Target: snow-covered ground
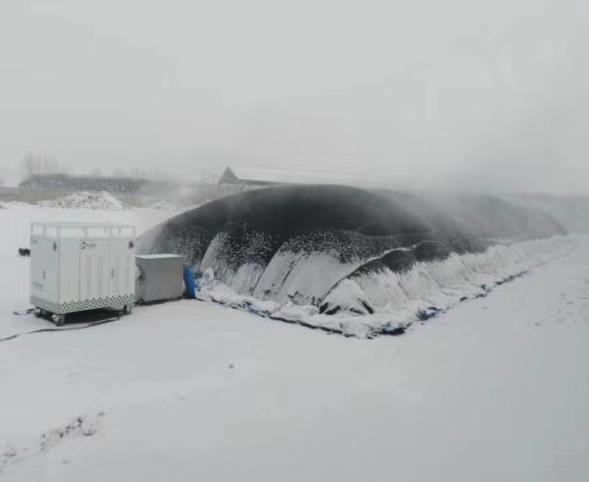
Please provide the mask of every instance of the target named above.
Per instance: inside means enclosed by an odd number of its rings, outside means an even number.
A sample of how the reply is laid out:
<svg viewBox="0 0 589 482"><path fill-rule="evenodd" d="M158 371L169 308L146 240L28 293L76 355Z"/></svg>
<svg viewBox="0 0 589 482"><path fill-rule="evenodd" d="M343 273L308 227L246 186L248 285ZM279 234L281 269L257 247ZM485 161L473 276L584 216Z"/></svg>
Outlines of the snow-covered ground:
<svg viewBox="0 0 589 482"><path fill-rule="evenodd" d="M177 481L208 480L279 481L322 480L353 481L584 481L589 479L589 295L589 238L568 239L559 257L534 267L527 276L497 287L488 296L463 303L421 326L415 325L403 336L365 340L322 333L202 302L187 300L136 309L130 318L86 330L26 335L0 343L0 481ZM0 338L47 325L43 320L12 315L14 309L28 302L28 259L15 256L18 247L27 245L30 220L55 219L133 222L143 231L172 213L145 210L101 211L64 210L12 205L0 211Z"/></svg>

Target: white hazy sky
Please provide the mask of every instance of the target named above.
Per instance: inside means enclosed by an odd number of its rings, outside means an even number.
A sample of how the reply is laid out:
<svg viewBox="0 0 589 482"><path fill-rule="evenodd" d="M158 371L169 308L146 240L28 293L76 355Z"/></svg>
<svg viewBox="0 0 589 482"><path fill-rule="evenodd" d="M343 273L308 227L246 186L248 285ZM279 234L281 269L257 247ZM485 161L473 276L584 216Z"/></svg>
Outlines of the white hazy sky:
<svg viewBox="0 0 589 482"><path fill-rule="evenodd" d="M539 190L589 194L589 6L588 0L417 0L410 2L363 0L220 0L203 2L196 0L0 0L0 168L15 168L26 151L47 153L77 170L128 168L141 168L197 178L204 171L227 165L329 171L356 177L377 178L392 184L425 187L436 185L494 190Z"/></svg>

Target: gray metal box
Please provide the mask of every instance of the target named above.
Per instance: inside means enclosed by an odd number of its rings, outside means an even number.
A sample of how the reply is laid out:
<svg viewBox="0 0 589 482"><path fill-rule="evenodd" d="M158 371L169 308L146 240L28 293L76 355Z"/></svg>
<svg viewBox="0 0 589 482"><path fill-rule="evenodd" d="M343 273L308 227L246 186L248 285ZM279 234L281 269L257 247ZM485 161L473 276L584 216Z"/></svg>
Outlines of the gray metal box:
<svg viewBox="0 0 589 482"><path fill-rule="evenodd" d="M156 255L142 255L136 256L136 265L139 271L136 281L135 295L137 302L152 302L181 298L184 292L183 269L183 259L181 256L169 254L158 254Z"/></svg>

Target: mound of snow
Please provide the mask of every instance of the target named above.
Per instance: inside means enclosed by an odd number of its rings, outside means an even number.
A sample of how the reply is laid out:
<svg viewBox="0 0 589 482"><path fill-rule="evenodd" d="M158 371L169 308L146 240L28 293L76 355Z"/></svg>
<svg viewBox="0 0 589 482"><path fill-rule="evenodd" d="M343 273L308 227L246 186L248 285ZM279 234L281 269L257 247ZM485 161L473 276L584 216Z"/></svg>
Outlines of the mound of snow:
<svg viewBox="0 0 589 482"><path fill-rule="evenodd" d="M417 263L408 271L394 272L387 269L364 276L343 279L323 300L321 308L292 298L279 303L237 294L234 286L227 286L216 280L202 280L200 297L277 320L292 322L343 334L363 337L386 333L405 328L418 321L424 321L455 306L460 302L486 296L495 287L513 280L550 261L564 257L575 247L581 237L559 237L543 240L537 240L493 246L481 253L455 254L444 260ZM319 256L314 264L320 272L325 268Z"/></svg>
<svg viewBox="0 0 589 482"><path fill-rule="evenodd" d="M106 210L121 210L125 209L125 205L122 202L106 191L93 193L91 192L83 192L75 193L59 199L43 201L39 202L38 205L44 207L56 208L79 209Z"/></svg>

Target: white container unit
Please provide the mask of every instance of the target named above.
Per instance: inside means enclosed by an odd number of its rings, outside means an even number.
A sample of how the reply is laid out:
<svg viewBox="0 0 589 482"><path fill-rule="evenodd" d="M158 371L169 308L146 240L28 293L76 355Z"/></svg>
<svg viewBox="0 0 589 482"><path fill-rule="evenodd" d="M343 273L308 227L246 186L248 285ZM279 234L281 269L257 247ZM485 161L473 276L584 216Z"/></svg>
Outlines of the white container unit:
<svg viewBox="0 0 589 482"><path fill-rule="evenodd" d="M31 302L35 307L52 314L58 323L63 322L66 314L70 313L103 308L111 308L130 312L135 303L135 227L125 225L66 223L32 223L31 228Z"/></svg>

